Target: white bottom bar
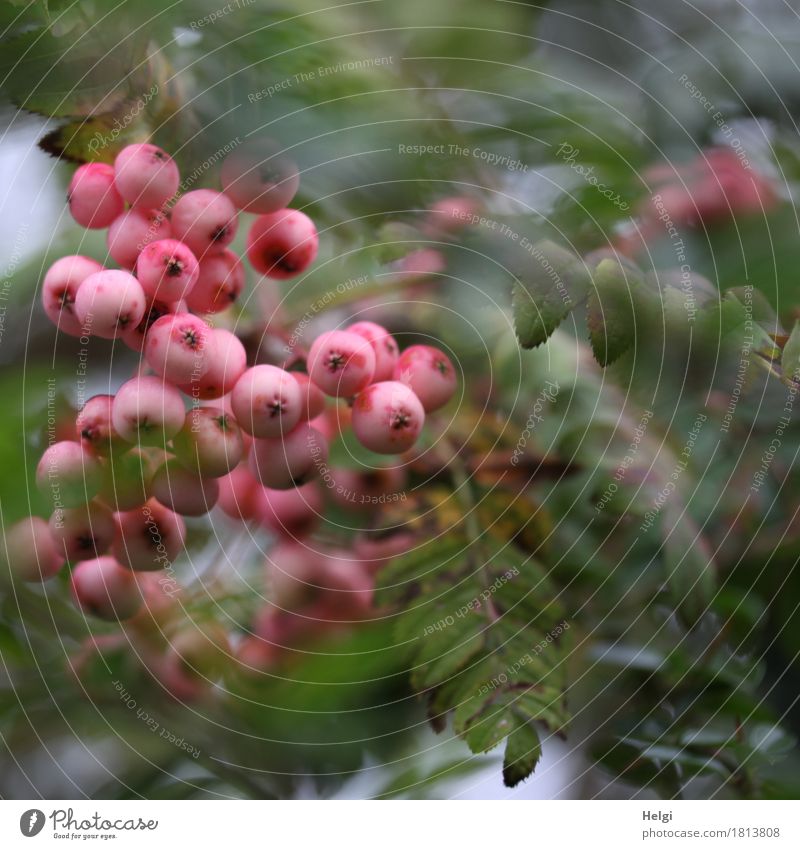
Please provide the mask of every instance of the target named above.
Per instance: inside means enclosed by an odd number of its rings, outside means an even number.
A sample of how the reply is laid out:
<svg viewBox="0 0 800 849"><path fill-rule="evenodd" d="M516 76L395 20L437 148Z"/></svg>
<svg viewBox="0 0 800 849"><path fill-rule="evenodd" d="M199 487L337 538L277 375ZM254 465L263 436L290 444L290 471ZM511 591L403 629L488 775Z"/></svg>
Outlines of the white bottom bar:
<svg viewBox="0 0 800 849"><path fill-rule="evenodd" d="M0 846L11 847L58 844L172 847L179 849L247 849L254 846L293 846L332 849L408 849L412 847L496 847L511 846L608 847L657 846L714 847L800 847L800 804L788 801L693 801L649 803L638 801L590 801L464 802L396 801L392 802L262 801L123 801L0 801Z"/></svg>

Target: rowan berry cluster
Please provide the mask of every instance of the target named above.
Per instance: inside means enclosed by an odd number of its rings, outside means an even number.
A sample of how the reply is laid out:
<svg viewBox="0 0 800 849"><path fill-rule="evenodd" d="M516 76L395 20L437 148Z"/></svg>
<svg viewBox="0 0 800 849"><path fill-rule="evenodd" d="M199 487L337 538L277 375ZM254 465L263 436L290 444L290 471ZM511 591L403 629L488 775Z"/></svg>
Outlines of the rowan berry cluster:
<svg viewBox="0 0 800 849"><path fill-rule="evenodd" d="M259 522L284 540L269 555L274 601L287 615L302 608L305 617L333 621L364 616L371 602L372 572L346 554L314 553L301 542L323 510L320 469L327 469L328 445L344 408L356 438L373 453L401 455L418 440L427 414L444 406L456 391L457 377L451 360L437 348L417 344L403 351L386 328L366 320L320 334L292 370L265 364L248 365L245 347L233 332L212 326L210 317L233 304L246 286L245 264L229 247L236 234L241 213L255 214L247 236L246 259L256 272L280 281L303 273L314 261L318 248L317 228L303 212L288 208L300 184L296 167L282 156L264 161L250 150L235 151L221 167L222 192L202 188L179 195L179 169L170 155L152 144L133 144L120 151L113 165L94 163L79 166L68 187L70 214L85 228L107 228L107 267L86 256L66 256L49 267L42 285L43 308L61 333L118 340L141 355L138 370L112 394L94 395L79 410L71 437L51 443L36 468L37 485L53 504L50 520L30 516L8 530L5 541L13 574L32 582L53 577L67 561L75 603L87 614L107 620L133 620L154 597L152 574L169 567L187 544L186 517L203 516L216 506L234 519ZM359 496L381 496L403 473L380 470L370 475L349 472L342 502L352 506ZM293 626L272 616L258 624L260 639L291 637Z"/></svg>

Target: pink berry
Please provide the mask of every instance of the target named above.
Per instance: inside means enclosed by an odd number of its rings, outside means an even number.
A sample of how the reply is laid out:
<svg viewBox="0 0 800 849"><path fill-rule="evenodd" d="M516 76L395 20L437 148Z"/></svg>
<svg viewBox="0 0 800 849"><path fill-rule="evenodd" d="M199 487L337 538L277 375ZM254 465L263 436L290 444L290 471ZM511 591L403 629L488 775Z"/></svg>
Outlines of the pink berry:
<svg viewBox="0 0 800 849"><path fill-rule="evenodd" d="M368 321L362 321L353 324L347 328L347 332L356 333L368 341L372 347L375 355L375 370L372 380L378 382L392 379L393 371L399 357L399 349L397 343L391 334L381 325Z"/></svg>
<svg viewBox="0 0 800 849"><path fill-rule="evenodd" d="M323 621L330 622L364 618L370 611L373 592L373 582L367 572L347 557L333 556L314 550L295 541L283 541L276 546L268 553L267 564L271 601L283 611L297 611L302 609L306 615L313 614Z"/></svg>
<svg viewBox="0 0 800 849"><path fill-rule="evenodd" d="M78 563L72 572L71 581L73 595L78 606L84 612L105 620L112 621L129 619L137 613L141 605L141 596L137 586L134 574L120 565L113 557L106 556Z"/></svg>
<svg viewBox="0 0 800 849"><path fill-rule="evenodd" d="M86 334L109 339L116 338L127 328L137 326L144 316L146 305L145 295L139 282L128 272L114 269L100 271L87 277L81 285L76 296L74 308L76 316Z"/></svg>
<svg viewBox="0 0 800 849"><path fill-rule="evenodd" d="M233 470L229 475L218 479L220 490L218 503L223 512L232 519L242 521L252 520L258 517L263 504L264 496L264 489L251 473L247 464L243 464Z"/></svg>
<svg viewBox="0 0 800 849"><path fill-rule="evenodd" d="M293 540L284 540L273 547L267 555L266 562L270 600L281 610L297 611L318 597L321 591L317 583L323 579L328 564L324 554Z"/></svg>
<svg viewBox="0 0 800 849"><path fill-rule="evenodd" d="M143 601L143 607L128 627L133 627L142 635L160 644L163 640L165 630L173 627L182 616L182 588L172 574L167 575L158 571L137 571L135 576Z"/></svg>
<svg viewBox="0 0 800 849"><path fill-rule="evenodd" d="M232 152L224 161L221 170L221 181L225 192L240 210L258 214L272 213L286 207L293 199L299 186L299 174L296 165L289 158L279 155L279 146L267 140Z"/></svg>
<svg viewBox="0 0 800 849"><path fill-rule="evenodd" d="M154 498L163 505L179 514L187 516L200 516L212 509L216 503L219 495L219 486L215 478L201 478L175 460L170 460L162 465L153 478L152 490Z"/></svg>
<svg viewBox="0 0 800 849"><path fill-rule="evenodd" d="M293 538L307 535L317 524L323 512L323 501L318 482L314 481L302 486L286 490L263 489L264 498L260 500L258 517L262 525L276 533Z"/></svg>
<svg viewBox="0 0 800 849"><path fill-rule="evenodd" d="M156 469L163 458L163 452L150 448L130 448L124 451L116 447L103 468L103 479L98 499L115 511L128 511L140 506L146 502L151 494L152 479Z"/></svg>
<svg viewBox="0 0 800 849"><path fill-rule="evenodd" d="M236 649L237 672L247 678L257 678L260 674L265 673L274 668L279 659L280 653L276 647L257 636L252 635L244 637Z"/></svg>
<svg viewBox="0 0 800 849"><path fill-rule="evenodd" d="M97 454L103 456L109 454L116 447L120 447L120 440L114 429L111 421L112 395L100 394L88 399L76 418L76 432L83 445Z"/></svg>
<svg viewBox="0 0 800 849"><path fill-rule="evenodd" d="M71 215L78 224L89 229L102 229L107 227L125 210L124 202L114 185L114 167L103 163L87 163L78 168L71 179L67 192L67 200Z"/></svg>
<svg viewBox="0 0 800 849"><path fill-rule="evenodd" d="M235 237L238 226L237 212L231 201L223 194L207 189L199 189L185 194L178 200L172 211L172 227L176 237L183 241L193 252L199 261L203 261L207 255L218 252L227 246Z"/></svg>
<svg viewBox="0 0 800 849"><path fill-rule="evenodd" d="M126 146L117 156L114 163L115 183L120 195L133 207L149 209L158 209L174 196L178 188L180 177L178 167L172 158L160 148L151 144L141 143Z"/></svg>
<svg viewBox="0 0 800 849"><path fill-rule="evenodd" d="M321 334L310 346L307 363L310 378L325 394L336 397L352 397L362 390L372 381L375 369L375 355L370 342L358 334L345 331L335 330Z"/></svg>
<svg viewBox="0 0 800 849"><path fill-rule="evenodd" d="M220 409L212 407L197 407L188 412L184 426L173 440L174 452L178 460L188 469L200 476L216 478L226 476L237 466L244 456L244 445L241 431L233 416Z"/></svg>
<svg viewBox="0 0 800 849"><path fill-rule="evenodd" d="M194 255L184 243L174 239L164 239L147 244L138 256L136 264L136 275L146 295L150 298L168 302L174 302L186 297L197 281L199 274L199 265Z"/></svg>
<svg viewBox="0 0 800 849"><path fill-rule="evenodd" d="M324 577L320 583L324 590L316 604L309 612L314 614L320 621L335 622L345 622L362 620L371 615L374 589L374 581L368 570L346 553L342 552L328 554Z"/></svg>
<svg viewBox="0 0 800 849"><path fill-rule="evenodd" d="M291 372L301 390L301 421L310 421L315 419L324 412L326 403L325 397L321 390L312 382L307 374L299 372Z"/></svg>
<svg viewBox="0 0 800 849"><path fill-rule="evenodd" d="M245 272L244 265L236 254L227 249L218 254L205 257L199 264L199 272L197 280L187 297L187 306L196 313L218 313L232 305L238 298L244 288L245 280Z"/></svg>
<svg viewBox="0 0 800 849"><path fill-rule="evenodd" d="M219 398L230 392L247 369L246 354L243 344L233 333L222 328L211 329L207 338L205 361L207 369L199 379L193 379L179 388L195 400L206 400Z"/></svg>
<svg viewBox="0 0 800 849"><path fill-rule="evenodd" d="M300 211L292 209L285 209L256 218L247 236L247 256L254 269L268 277L276 279L288 279L305 271L315 260L318 250L319 239L316 229L310 218Z"/></svg>
<svg viewBox="0 0 800 849"><path fill-rule="evenodd" d="M324 412L309 422L316 428L331 442L342 437L350 430L352 413L351 407L346 403L326 408Z"/></svg>
<svg viewBox="0 0 800 849"><path fill-rule="evenodd" d="M108 253L116 263L127 269L134 269L139 255L146 246L154 241L166 239L172 237L172 229L169 219L159 210L149 210L131 209L116 218L109 227L107 235Z"/></svg>
<svg viewBox="0 0 800 849"><path fill-rule="evenodd" d="M75 255L63 257L55 262L49 269L44 278L42 286L42 300L44 309L48 317L58 329L70 335L78 337L83 335L81 324L75 313L74 306L79 287L88 277L103 270L103 266L88 257Z"/></svg>
<svg viewBox="0 0 800 849"><path fill-rule="evenodd" d="M312 479L327 462L328 456L328 442L318 430L301 421L294 430L284 436L270 439L254 439L249 458L249 464L252 474L267 488L281 490L302 485Z"/></svg>
<svg viewBox="0 0 800 849"><path fill-rule="evenodd" d="M382 454L399 454L409 449L420 435L425 419L425 411L419 399L409 387L397 381L387 381L371 385L357 397L353 408L352 419L353 432L361 444L374 452Z"/></svg>
<svg viewBox="0 0 800 849"><path fill-rule="evenodd" d="M112 423L114 428L123 439L130 443L145 445L163 446L176 435L183 425L185 418L185 408L183 398L178 390L154 376L139 376L125 383L116 394L112 407Z"/></svg>
<svg viewBox="0 0 800 849"><path fill-rule="evenodd" d="M72 441L63 441L52 444L43 454L36 471L37 486L42 493L50 497L53 507L75 507L85 503L95 497L99 492L102 479L102 469L98 460L79 443Z"/></svg>
<svg viewBox="0 0 800 849"><path fill-rule="evenodd" d="M446 198L440 200L431 205L424 228L425 233L434 237L454 233L467 227L472 223L475 215L479 212L480 208L477 202L471 198L462 196Z"/></svg>
<svg viewBox="0 0 800 849"><path fill-rule="evenodd" d="M0 562L13 577L26 582L37 582L47 580L57 574L64 564L64 558L60 554L50 535L48 524L44 519L30 515L6 528L3 540L0 544Z"/></svg>
<svg viewBox="0 0 800 849"><path fill-rule="evenodd" d="M431 346L416 345L404 350L395 367L393 377L409 386L420 400L426 412L431 412L445 406L455 393L457 388L457 376L451 360L440 350Z"/></svg>
<svg viewBox="0 0 800 849"><path fill-rule="evenodd" d="M234 387L231 396L231 406L235 417L241 428L250 435L263 438L276 437L291 430L300 421L301 411L301 391L294 377L289 373L275 366L267 365L258 365L245 371Z"/></svg>
<svg viewBox="0 0 800 849"><path fill-rule="evenodd" d="M59 552L69 561L85 560L105 554L110 548L114 540L115 528L112 512L109 508L95 500L80 507L63 509L58 507L50 517L49 526L51 536Z"/></svg>
<svg viewBox="0 0 800 849"><path fill-rule="evenodd" d="M151 327L146 336L143 352L148 365L164 379L176 385L188 384L193 380L199 380L210 367L206 355L206 345L211 329L201 318L188 313L161 316Z"/></svg>
<svg viewBox="0 0 800 849"><path fill-rule="evenodd" d="M152 498L136 509L115 514L116 536L113 547L114 554L121 564L136 572L148 572L168 568L183 550L186 533L185 523L181 517Z"/></svg>
<svg viewBox="0 0 800 849"><path fill-rule="evenodd" d="M409 282L418 278L423 279L432 275L441 273L446 267L445 259L441 251L431 248L423 248L410 253L393 264L399 279L403 279Z"/></svg>
<svg viewBox="0 0 800 849"><path fill-rule="evenodd" d="M181 312L186 312L186 306L184 302L180 301L169 303L148 298L145 309L145 313L139 324L134 327L129 327L124 330L120 337L127 346L135 351L142 352L147 332L156 321L163 316L175 314Z"/></svg>
<svg viewBox="0 0 800 849"><path fill-rule="evenodd" d="M678 226L696 227L701 221L708 224L739 214L763 213L773 208L778 199L775 184L771 179L746 166L736 151L729 147L705 149L693 159L677 168L673 165L657 165L648 169L644 174L648 184L654 184L661 203L654 205L651 198L640 206L645 227L644 237L648 240L659 233L663 224L657 218L660 209Z"/></svg>
<svg viewBox="0 0 800 849"><path fill-rule="evenodd" d="M193 674L183 666L178 656L168 649L163 655L155 657L149 664L149 671L153 678L157 680L163 691L173 698L180 706L184 707L201 701L208 696L213 682Z"/></svg>
<svg viewBox="0 0 800 849"><path fill-rule="evenodd" d="M275 605L270 604L264 606L257 615L253 627L255 635L268 645L278 656L287 650L293 650L310 639L318 639L321 633L326 627L326 623L320 623L304 613L302 615L278 610Z"/></svg>

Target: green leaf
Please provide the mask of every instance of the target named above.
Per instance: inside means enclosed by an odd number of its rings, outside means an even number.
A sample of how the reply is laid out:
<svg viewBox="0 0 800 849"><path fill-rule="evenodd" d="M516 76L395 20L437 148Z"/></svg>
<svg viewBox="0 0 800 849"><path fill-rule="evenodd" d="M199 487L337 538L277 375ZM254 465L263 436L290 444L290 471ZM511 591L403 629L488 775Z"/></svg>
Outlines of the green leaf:
<svg viewBox="0 0 800 849"><path fill-rule="evenodd" d="M605 259L599 263L593 277L594 290L590 293L587 305L587 326L594 355L600 365L606 366L615 361L630 348L634 341L636 329L635 308L638 292L641 288L641 276L627 270L617 260Z"/></svg>
<svg viewBox="0 0 800 849"><path fill-rule="evenodd" d="M524 348L533 348L545 342L571 310L586 299L591 287L591 277L582 259L572 252L550 241L541 241L531 247L532 260L527 274L515 284L513 295L513 308L515 328L520 344Z"/></svg>
<svg viewBox="0 0 800 849"><path fill-rule="evenodd" d="M491 705L472 722L464 737L471 751L476 754L489 751L500 743L506 737L510 734L514 727L514 722L504 703Z"/></svg>
<svg viewBox="0 0 800 849"><path fill-rule="evenodd" d="M138 104L126 103L114 111L78 121L67 121L46 134L38 143L39 147L52 156L76 163L93 162L103 162L112 163L120 149L128 143L148 140L151 129L145 110L138 110Z"/></svg>
<svg viewBox="0 0 800 849"><path fill-rule="evenodd" d="M761 324L766 330L776 333L781 332L780 320L768 299L761 291L752 287L734 287L727 290L726 294L733 294L742 304L750 303L753 320Z"/></svg>
<svg viewBox="0 0 800 849"><path fill-rule="evenodd" d="M528 719L542 722L552 731L563 734L568 722L568 718L563 691L550 686L539 689L533 688L516 695L514 705L516 710Z"/></svg>
<svg viewBox="0 0 800 849"><path fill-rule="evenodd" d="M455 708L453 726L455 733L461 736L465 733L468 722L480 709L482 705L489 696L489 689L482 695L481 688L491 680L497 668L496 659L490 655L477 660L473 660L470 665L455 675L450 680L438 687L431 702L430 709L433 715L443 714Z"/></svg>
<svg viewBox="0 0 800 849"><path fill-rule="evenodd" d="M714 594L715 580L715 569L711 548L690 516L679 508L668 504L663 507L662 520L662 532L664 536L663 552L667 583L673 600L688 624L694 624L706 611Z"/></svg>
<svg viewBox="0 0 800 849"><path fill-rule="evenodd" d="M508 736L505 750L503 766L503 774L504 784L509 787L514 787L532 774L541 756L541 746L538 733L533 725L520 719L514 731Z"/></svg>
<svg viewBox="0 0 800 849"><path fill-rule="evenodd" d="M389 564L381 569L376 585L376 589L380 595L381 604L401 599L414 589L414 584L436 574L443 567L455 567L459 565L466 550L466 544L463 538L456 534L445 536L419 545L411 551L393 559Z"/></svg>
<svg viewBox="0 0 800 849"><path fill-rule="evenodd" d="M412 674L412 683L419 691L437 685L447 680L465 666L469 660L484 647L484 637L480 630L483 621L473 616L468 616L455 620L452 625L446 625L442 631L435 632L423 637L422 648L417 657L417 665Z"/></svg>
<svg viewBox="0 0 800 849"><path fill-rule="evenodd" d="M784 346L781 361L781 366L784 376L793 379L797 378L800 367L800 322L796 322Z"/></svg>
<svg viewBox="0 0 800 849"><path fill-rule="evenodd" d="M49 31L39 29L29 31L4 42L0 62L0 76L4 81L4 92L18 107L50 117L84 117L119 106L126 98L142 93L133 91L129 73L141 63L145 55L145 44L140 40L125 40L110 51L94 34L71 33L63 37L56 37Z"/></svg>

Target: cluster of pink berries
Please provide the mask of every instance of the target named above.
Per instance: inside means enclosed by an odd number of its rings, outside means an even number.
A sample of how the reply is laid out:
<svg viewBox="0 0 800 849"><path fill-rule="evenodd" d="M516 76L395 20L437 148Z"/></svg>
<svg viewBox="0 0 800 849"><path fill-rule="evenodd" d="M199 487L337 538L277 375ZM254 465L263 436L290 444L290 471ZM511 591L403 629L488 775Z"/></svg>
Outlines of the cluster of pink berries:
<svg viewBox="0 0 800 849"><path fill-rule="evenodd" d="M94 162L79 167L71 180L67 194L70 213L80 225L94 229L107 228L108 255L121 269L105 269L94 260L83 256L65 256L51 267L44 279L42 296L45 311L59 329L71 335L118 338L139 352L150 327L164 317L158 337L169 333L171 314L185 322L190 311L201 316L220 312L236 301L245 285L245 271L240 258L228 247L237 234L239 210L257 214L247 236L247 256L254 269L268 277L281 280L302 273L316 259L319 239L313 223L302 211L285 208L297 191L299 178L296 167L285 157L269 158L267 168L254 150L236 151L226 159L222 169L223 192L204 189L189 191L175 199L180 177L177 165L167 153L152 144L133 144L120 151L113 166ZM170 364L168 379L181 378L181 364ZM192 325L213 336L200 318ZM148 362L159 353L144 351Z"/></svg>
<svg viewBox="0 0 800 849"><path fill-rule="evenodd" d="M204 189L188 192L172 203L180 177L170 155L150 144L136 144L121 150L113 167L96 163L79 167L67 195L72 216L85 227L108 227L109 256L123 269L107 269L85 256L60 258L46 274L43 289L44 309L60 330L73 335L120 339L142 355L143 367L114 394L92 396L77 414L73 437L52 443L45 451L37 468L37 484L55 508L49 521L29 516L6 533L9 564L17 576L31 581L49 578L70 562L73 596L82 611L107 620L134 620L155 592L148 574L167 568L185 547L187 529L183 518L204 515L218 503L224 513L240 520L256 520L284 538L270 559L276 603L288 615L302 606L305 616L332 621L363 616L371 602L371 571L345 555L313 554L302 541L322 510L322 474L327 474L328 442L335 432L333 420L349 419L355 437L367 448L379 454L402 454L415 445L427 414L444 406L454 395L458 378L449 357L436 348L418 344L403 351L384 327L366 320L318 335L308 350L303 372L263 364L248 367L244 345L231 331L213 328L203 316L229 306L243 290L245 275L241 260L227 247L235 235L239 210L257 214L247 239L247 257L256 271L280 280L303 272L317 256L318 240L313 223L300 212L286 208L298 188L297 169L285 160L266 170L256 154L236 151L222 166L223 193ZM387 469L368 474L340 472L338 493L376 499L397 484L401 471ZM293 633L284 618L271 616L256 629L263 640ZM299 586L316 588L312 599Z"/></svg>

